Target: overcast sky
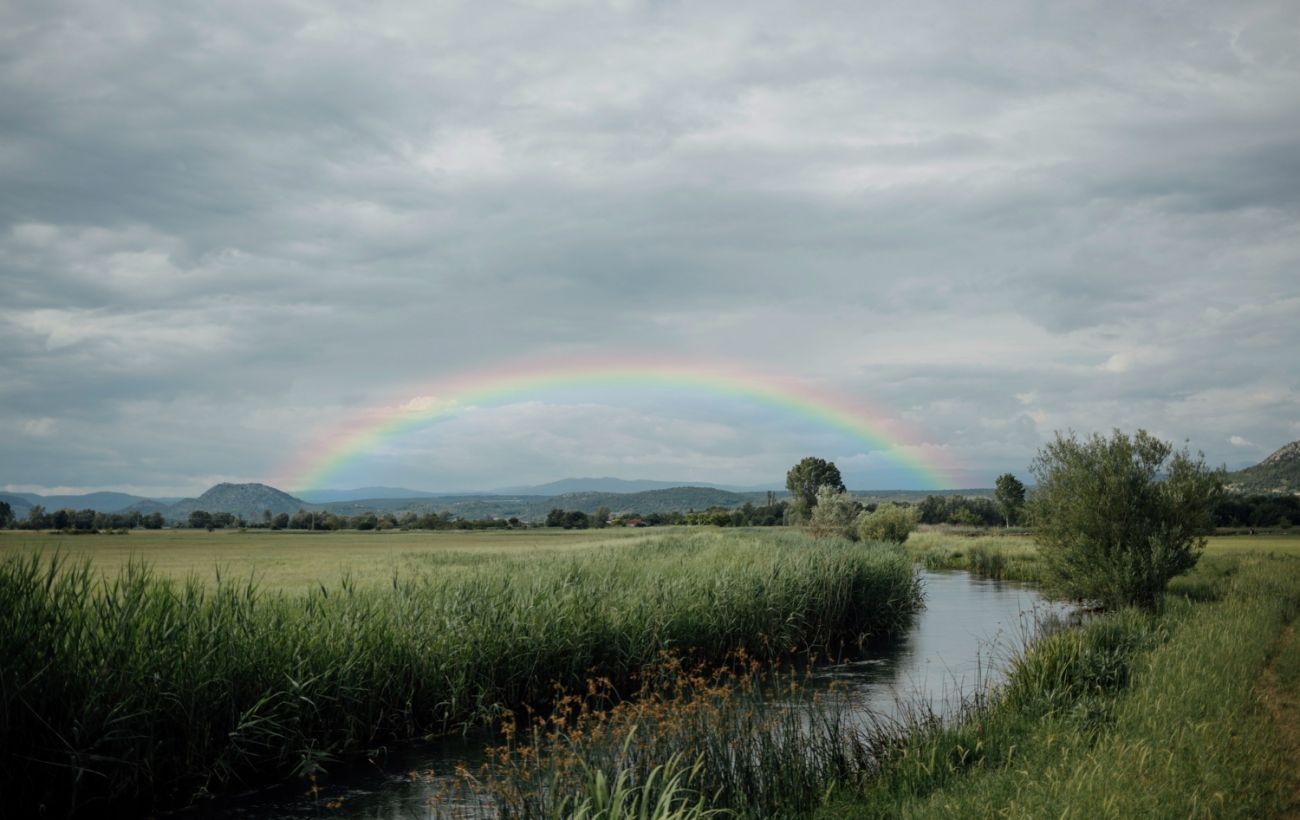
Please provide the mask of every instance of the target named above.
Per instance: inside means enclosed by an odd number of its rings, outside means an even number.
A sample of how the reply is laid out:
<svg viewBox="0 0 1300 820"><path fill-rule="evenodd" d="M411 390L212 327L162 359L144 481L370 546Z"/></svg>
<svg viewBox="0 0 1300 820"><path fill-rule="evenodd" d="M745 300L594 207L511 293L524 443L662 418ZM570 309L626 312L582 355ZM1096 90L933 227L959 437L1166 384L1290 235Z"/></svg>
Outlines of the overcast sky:
<svg viewBox="0 0 1300 820"><path fill-rule="evenodd" d="M266 480L338 422L443 380L527 356L554 360L599 354L731 361L871 403L921 431L925 447L967 467L950 484L988 486L1001 470L1021 472L1053 430L1149 429L1235 468L1300 437L1300 3L1280 2L1100 3L671 3L191 3L39 2L0 4L0 487L189 494L220 480ZM803 454L837 460L853 488L919 486L894 453L745 402L655 391L582 390L480 406L396 441L331 478L331 486L390 484L435 490L480 489L588 474L755 484L776 481Z"/></svg>

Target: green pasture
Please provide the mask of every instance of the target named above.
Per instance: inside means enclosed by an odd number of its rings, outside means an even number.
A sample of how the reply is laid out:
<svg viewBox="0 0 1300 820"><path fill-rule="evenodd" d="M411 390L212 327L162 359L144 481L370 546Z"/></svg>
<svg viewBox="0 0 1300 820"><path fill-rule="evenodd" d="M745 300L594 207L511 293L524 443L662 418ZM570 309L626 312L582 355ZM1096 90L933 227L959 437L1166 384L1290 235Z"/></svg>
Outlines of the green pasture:
<svg viewBox="0 0 1300 820"><path fill-rule="evenodd" d="M911 534L905 545L913 559L930 569L960 569L1007 580L1040 581L1041 564L1033 537L1025 534L1005 534L989 530L975 531L940 526L923 528ZM1251 535L1216 535L1208 538L1203 558L1210 566L1233 557L1300 557L1300 534L1268 532Z"/></svg>
<svg viewBox="0 0 1300 820"><path fill-rule="evenodd" d="M332 584L345 575L361 585L390 583L395 572L400 576L429 570L450 571L504 558L519 559L555 557L586 549L633 544L663 530L619 529L590 530L535 529L507 531L355 531L317 532L222 529L213 531L184 529L134 530L124 535L71 535L13 530L0 531L0 557L35 550L64 553L73 563L88 559L95 571L110 577L133 559L146 561L157 575L182 581L192 576L212 585L218 577L245 579L255 574L261 587L296 590Z"/></svg>

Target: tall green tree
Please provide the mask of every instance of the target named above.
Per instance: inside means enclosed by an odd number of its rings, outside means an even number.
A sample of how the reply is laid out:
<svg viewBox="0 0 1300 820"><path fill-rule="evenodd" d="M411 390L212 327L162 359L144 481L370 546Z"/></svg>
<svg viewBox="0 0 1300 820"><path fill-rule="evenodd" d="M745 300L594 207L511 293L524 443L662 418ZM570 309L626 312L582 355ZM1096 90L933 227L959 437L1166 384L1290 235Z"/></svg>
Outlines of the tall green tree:
<svg viewBox="0 0 1300 820"><path fill-rule="evenodd" d="M1025 504L1026 494L1025 486L1011 472L1000 475L996 480L995 495L996 501L1005 521L1007 527L1019 522Z"/></svg>
<svg viewBox="0 0 1300 820"><path fill-rule="evenodd" d="M817 504L817 493L820 487L826 486L837 492L842 492L846 489L839 471L834 463L824 459L815 457L806 457L788 471L786 479L786 487L793 498L794 517L805 521Z"/></svg>
<svg viewBox="0 0 1300 820"><path fill-rule="evenodd" d="M1054 441L1040 450L1031 469L1038 485L1027 504L1037 543L1046 563L1048 584L1061 593L1110 607L1134 605L1150 610L1160 609L1168 581L1195 566L1213 523L1213 509L1223 490L1223 470L1209 470L1201 453L1194 457L1185 448L1179 451L1141 429L1132 438L1116 429L1109 439L1096 434L1084 439L1056 434Z"/></svg>
<svg viewBox="0 0 1300 820"><path fill-rule="evenodd" d="M8 528L13 522L15 517L10 504L6 502L0 501L0 528Z"/></svg>
<svg viewBox="0 0 1300 820"><path fill-rule="evenodd" d="M49 518L46 514L45 509L42 505L36 504L29 509L27 520L27 528L32 529L43 529L49 525Z"/></svg>

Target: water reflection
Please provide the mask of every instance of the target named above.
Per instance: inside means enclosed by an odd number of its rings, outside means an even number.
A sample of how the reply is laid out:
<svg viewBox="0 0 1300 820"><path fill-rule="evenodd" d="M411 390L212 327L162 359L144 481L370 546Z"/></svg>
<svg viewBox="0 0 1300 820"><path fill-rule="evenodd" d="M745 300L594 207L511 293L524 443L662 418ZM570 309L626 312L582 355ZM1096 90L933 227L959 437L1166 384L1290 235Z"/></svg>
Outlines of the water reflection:
<svg viewBox="0 0 1300 820"><path fill-rule="evenodd" d="M1045 619L1064 616L1068 609L1045 602L1035 591L1022 585L975 577L963 572L922 572L927 607L917 615L909 630L894 643L863 656L817 666L810 675L816 687L840 686L863 721L897 718L920 703L936 714L949 715L979 686L1000 681L1008 658ZM383 751L362 764L336 769L313 790L298 782L238 798L224 799L187 816L246 818L253 820L293 820L326 817L354 820L401 820L431 817L430 801L447 788L458 762L475 771L490 737L454 739ZM484 817L484 804L461 804L461 817ZM454 805L441 801L439 816L446 817Z"/></svg>

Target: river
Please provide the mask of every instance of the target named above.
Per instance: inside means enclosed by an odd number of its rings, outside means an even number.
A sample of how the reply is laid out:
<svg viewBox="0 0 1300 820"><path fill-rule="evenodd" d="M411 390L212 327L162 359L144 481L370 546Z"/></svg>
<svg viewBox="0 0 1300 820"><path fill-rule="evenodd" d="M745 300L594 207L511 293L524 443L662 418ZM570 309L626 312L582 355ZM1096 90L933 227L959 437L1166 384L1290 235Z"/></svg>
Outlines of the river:
<svg viewBox="0 0 1300 820"><path fill-rule="evenodd" d="M961 571L921 571L926 603L906 633L891 644L847 661L818 665L812 672L812 686L842 686L864 724L878 717L896 718L919 703L941 715L951 715L966 695L1001 680L1011 654L1032 635L1042 620L1067 613L1064 607L1048 603L1034 590L1022 584L985 579ZM482 750L489 738L481 736L394 748L370 762L334 769L313 794L301 780L251 794L216 800L207 807L182 813L181 817L243 818L247 820L297 820L325 817L347 820L429 820L429 800L440 784L440 778L412 774L419 772L450 773L457 761L474 768L482 759Z"/></svg>

